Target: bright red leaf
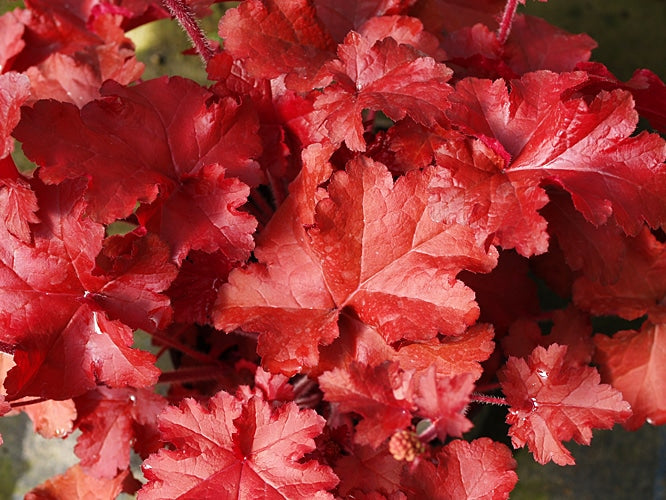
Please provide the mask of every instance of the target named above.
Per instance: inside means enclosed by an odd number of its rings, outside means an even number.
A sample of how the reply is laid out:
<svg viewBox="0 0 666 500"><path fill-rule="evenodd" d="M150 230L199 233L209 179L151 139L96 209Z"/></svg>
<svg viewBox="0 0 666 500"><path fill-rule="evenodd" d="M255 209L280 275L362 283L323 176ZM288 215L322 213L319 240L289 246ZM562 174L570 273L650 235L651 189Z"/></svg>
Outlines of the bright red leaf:
<svg viewBox="0 0 666 500"><path fill-rule="evenodd" d="M0 178L0 211L2 222L7 232L23 243L30 244L32 240L32 236L29 225L38 223L39 219L35 214L38 209L37 198L27 182L19 178L13 161L8 157L0 161L0 171L7 167L9 178Z"/></svg>
<svg viewBox="0 0 666 500"><path fill-rule="evenodd" d="M10 72L5 74L0 74L0 159L4 158L12 152L14 147L14 141L10 134L19 121L20 117L20 107L28 98L30 94L30 80L24 75L14 72Z"/></svg>
<svg viewBox="0 0 666 500"><path fill-rule="evenodd" d="M21 10L16 10L7 12L0 17L0 72L8 72L11 68L9 62L25 47L25 43L22 38L25 29L25 25L21 20L26 18L26 12Z"/></svg>
<svg viewBox="0 0 666 500"><path fill-rule="evenodd" d="M155 238L142 239L130 246L132 252L124 257L128 261L124 274L96 275L96 256L101 251L104 227L82 216L86 205L81 199L81 183L66 182L57 187L44 187L36 183L40 209L38 213L41 223L33 227L34 244L28 244L12 236L4 225L0 226L3 235L0 239L0 316L2 323L1 341L13 348L16 365L9 374L5 386L13 397L32 395L57 399L66 399L92 389L100 382L114 387L129 386L139 387L154 384L159 373L151 354L131 348L133 339L131 327L152 330L166 326L170 320L170 311L167 298L161 294L175 276L175 267L168 263L167 249Z"/></svg>
<svg viewBox="0 0 666 500"><path fill-rule="evenodd" d="M423 125L432 125L446 121L444 111L449 105L447 98L452 89L447 83L453 72L448 68L407 45L399 45L392 37L374 42L352 31L338 48L338 59L327 64L326 69L334 80L315 101L315 116L322 114L329 139L336 143L344 141L352 151L365 151L366 145L363 136L362 111L367 109L381 111L396 122L406 116Z"/></svg>
<svg viewBox="0 0 666 500"><path fill-rule="evenodd" d="M640 331L623 331L615 333L612 337L599 334L595 335L594 340L596 347L595 362L599 363L602 379L621 392L625 400L631 404L633 415L623 424L627 429L634 430L646 422L656 425L666 424L666 386L664 382L666 375L666 325L645 322Z"/></svg>
<svg viewBox="0 0 666 500"><path fill-rule="evenodd" d="M404 470L402 482L409 494L408 499L430 498L435 500L462 499L473 499L496 500L508 499L518 479L515 469L517 465L508 447L487 438L481 438L470 442L454 439L437 453L437 464L424 460L419 463L414 470Z"/></svg>
<svg viewBox="0 0 666 500"><path fill-rule="evenodd" d="M219 34L224 40L224 49L237 59L241 59L252 76L259 78L274 78L282 74L290 73L300 78L308 79L314 77L322 65L334 56L335 44L327 31L317 18L312 2L305 0L246 0L236 8L228 10L220 21Z"/></svg>
<svg viewBox="0 0 666 500"><path fill-rule="evenodd" d="M452 121L490 145L498 152L509 157L505 164L496 166L496 171L481 184L465 182L457 185L472 191L461 194L466 200L483 189L486 200L505 191L528 201L526 217L538 219L533 209L542 207L548 199L538 184L547 182L561 186L571 194L574 205L595 226L606 222L611 214L627 234L637 234L645 220L654 228L666 222L666 210L662 201L666 196L666 142L656 134L642 133L632 137L638 118L630 93L624 91L602 92L588 103L582 98L565 98L586 80L584 73L566 73L534 72L511 82L511 93L503 81L467 79L460 82L451 96L452 105L447 114ZM464 180L468 170L452 174L456 180Z"/></svg>
<svg viewBox="0 0 666 500"><path fill-rule="evenodd" d="M120 26L122 20L120 16L106 15L95 18L90 30L99 37L97 44L88 46L84 50L69 54L58 52L53 53L37 65L29 67L25 71L31 82L31 101L51 98L81 106L100 96L99 90L105 80L112 79L121 84L129 84L138 80L143 73L144 65L135 58L134 47Z"/></svg>
<svg viewBox="0 0 666 500"><path fill-rule="evenodd" d="M165 407L167 403L163 397L145 389L112 389L101 387L75 398L77 414L76 426L81 432L74 450L85 472L93 477L110 479L129 467L131 443L137 443L136 450L144 459L163 445L157 427L157 417Z"/></svg>
<svg viewBox="0 0 666 500"><path fill-rule="evenodd" d="M191 248L211 252L219 249L232 260L246 260L252 248L252 235L256 224L253 217L238 210L250 193L245 183L256 184L262 176L254 159L260 152L261 146L255 134L258 127L256 117L249 107L228 99L217 100L210 92L192 81L174 77L147 81L131 88L108 81L101 91L103 98L89 103L80 111L72 105L50 101L39 101L30 109L24 108L22 119L15 131L15 136L21 140L27 156L40 165L39 175L46 183L59 183L68 178L86 177L90 180L86 196L94 220L105 223L131 215L138 202L154 205L139 211L141 222L162 236L172 247L174 259L180 262ZM171 105L175 99L180 106Z"/></svg>
<svg viewBox="0 0 666 500"><path fill-rule="evenodd" d="M408 398L408 386L411 376L400 370L397 364L388 362L375 367L353 362L347 369L336 368L319 376L319 383L326 400L337 404L341 412L354 412L363 416L364 420L356 426L355 443L377 447L395 431L403 429L410 426L414 405Z"/></svg>
<svg viewBox="0 0 666 500"><path fill-rule="evenodd" d="M452 377L442 376L437 373L433 364L426 372L414 376L412 380L412 400L418 408L416 414L430 421L435 428L439 439L444 442L447 437L460 437L474 426L472 422L467 419L465 415L474 386L474 376L469 373L463 373Z"/></svg>
<svg viewBox="0 0 666 500"><path fill-rule="evenodd" d="M255 254L260 263L231 272L228 283L222 286L213 319L217 328L229 331L237 327L260 332L259 351L268 370L292 374L303 366L312 367L317 363L317 344L328 344L338 336L337 316L346 307L352 308L362 321L377 328L389 343L403 339L428 340L440 333L459 336L477 318L477 311L471 292L454 278L464 268L488 272L495 263L495 249L486 250L475 244L473 232L463 225L435 223L429 216L427 184L432 176L431 172L413 172L394 183L385 166L363 157L349 163L347 171L335 173L328 188L329 197L317 204L316 226L306 232L293 213L298 210L293 201L283 204L259 240ZM393 232L387 232L385 227L394 227Z"/></svg>
<svg viewBox="0 0 666 500"><path fill-rule="evenodd" d="M631 414L631 407L623 400L620 392L609 385L600 383L600 376L596 369L585 365L566 363L567 347L553 344L546 349L540 346L536 347L527 359L510 357L506 365L498 374L500 382L510 408L506 421L510 425L509 434L516 449L527 444L538 463L545 464L551 460L560 465L571 465L575 463L571 454L561 443L573 438L577 443L590 445L593 428L609 429L616 423L625 421Z"/></svg>
<svg viewBox="0 0 666 500"><path fill-rule="evenodd" d="M302 462L303 456L315 448L314 438L322 432L324 419L311 410L299 410L292 401L276 408L255 396L245 403L225 392L220 392L209 400L206 407L190 399L183 400L179 407L168 407L160 417L160 429L164 440L172 443L176 450L163 449L144 462L143 470L148 482L139 493L140 500L185 496L193 498L219 497L226 498L265 498L269 499L310 498L316 499L333 498L327 491L337 485L338 479L331 469L313 460Z"/></svg>

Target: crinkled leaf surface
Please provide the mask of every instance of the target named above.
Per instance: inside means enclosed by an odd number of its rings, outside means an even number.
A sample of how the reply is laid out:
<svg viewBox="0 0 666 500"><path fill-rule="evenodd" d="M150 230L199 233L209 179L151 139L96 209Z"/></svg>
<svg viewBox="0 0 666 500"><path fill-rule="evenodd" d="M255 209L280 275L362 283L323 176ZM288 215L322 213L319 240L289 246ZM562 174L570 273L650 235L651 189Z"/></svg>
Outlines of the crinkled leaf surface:
<svg viewBox="0 0 666 500"><path fill-rule="evenodd" d="M571 194L575 208L595 225L603 224L611 214L626 233L637 234L645 220L654 228L666 221L666 211L663 201L666 195L666 142L656 134L642 133L632 137L638 118L630 93L622 91L601 92L588 103L582 98L567 98L565 94L585 82L586 76L581 72L557 74L543 71L526 74L519 80L512 81L510 94L503 80L463 79L456 87L456 92L451 95L452 106L447 114L451 120L510 158L500 170L500 178L490 177L497 185L513 192L533 193L543 205L547 200L545 193L539 191L538 185L543 181L561 186Z"/></svg>
<svg viewBox="0 0 666 500"><path fill-rule="evenodd" d="M85 209L81 183L66 182L59 186L45 187L35 183L40 207L38 214L41 223L33 227L34 244L27 244L11 235L4 225L0 226L0 316L2 327L1 341L13 348L16 365L9 374L5 386L11 395L17 397L28 395L58 399L66 399L94 388L99 381L113 387L128 386L140 387L154 384L159 373L151 354L131 348L133 337L131 328L163 328L170 320L171 313L167 298L161 294L175 276L175 267L168 263L168 250L154 238L130 246L138 251L130 257L127 272L117 275L96 275L95 258L102 249L103 227L82 215Z"/></svg>
<svg viewBox="0 0 666 500"><path fill-rule="evenodd" d="M632 405L633 415L622 425L631 430L636 429L646 422L656 425L661 425L666 422L666 388L664 382L666 367L666 326L662 324L653 324L647 321L639 331L623 331L615 333L612 337L599 334L595 335L594 340L596 347L595 361L599 364L603 380L622 392L623 398Z"/></svg>
<svg viewBox="0 0 666 500"><path fill-rule="evenodd" d="M81 431L74 450L85 472L95 477L110 479L129 467L131 443L139 442L139 446L136 451L144 458L162 446L157 426L157 417L167 404L163 397L146 389L134 389L128 388L114 389L100 387L74 399L78 413L77 426Z"/></svg>
<svg viewBox="0 0 666 500"><path fill-rule="evenodd" d="M509 434L516 449L527 444L538 463L545 464L551 460L560 465L571 465L575 463L571 454L561 443L573 438L577 443L590 445L593 428L609 429L616 423L625 421L631 414L631 409L620 392L609 385L600 383L600 376L596 369L588 366L566 363L566 346L552 344L546 349L540 346L536 347L527 359L510 357L506 365L498 374L501 385L510 407L507 422L510 426Z"/></svg>
<svg viewBox="0 0 666 500"><path fill-rule="evenodd" d="M418 123L429 125L446 121L444 111L449 105L447 98L452 89L447 83L452 74L450 69L407 45L399 45L392 37L374 42L352 31L338 48L338 58L326 65L334 81L315 101L315 108L324 118L324 123L330 139L335 142L345 142L350 149L357 151L366 151L361 112L366 109L381 111L394 121L408 116Z"/></svg>
<svg viewBox="0 0 666 500"><path fill-rule="evenodd" d="M325 499L333 496L325 491L332 488L338 483L337 477L330 468L312 460L301 463L303 456L315 448L314 438L321 433L325 421L312 410L301 410L292 402L274 408L267 402L255 396L245 403L225 392L220 392L208 401L207 408L191 399L183 400L179 407L168 407L159 419L163 439L175 445L175 450L163 449L144 462L143 470L148 482L139 493L139 500L184 497L194 498L218 497L250 500L256 498L278 499L299 498Z"/></svg>
<svg viewBox="0 0 666 500"><path fill-rule="evenodd" d="M10 73L0 74L0 159L6 157L13 149L14 145L14 141L10 134L19 121L20 117L20 106L28 99L30 92L30 80L25 75L14 72L8 72Z"/></svg>
<svg viewBox="0 0 666 500"><path fill-rule="evenodd" d="M463 498L493 500L507 499L518 479L515 469L517 464L507 446L484 437L470 442L457 439L450 442L437 453L437 465L427 460L421 461L412 472L408 469L403 471L402 483L411 494L407 497L411 499L429 498L439 500Z"/></svg>
<svg viewBox="0 0 666 500"><path fill-rule="evenodd" d="M258 241L256 256L260 263L230 272L229 283L222 286L213 319L216 327L228 331L238 327L260 332L259 351L270 370L291 373L303 366L314 367L317 362L316 345L329 343L338 336L337 317L345 307L352 308L362 321L377 328L389 343L404 339L429 340L439 333L458 335L476 320L478 313L472 292L454 278L464 268L487 272L495 265L496 251L476 245L473 231L464 225L435 223L429 216L427 187L431 172L413 172L394 183L385 166L363 157L349 163L347 170L335 173L328 188L328 197L318 203L315 216L316 226L306 231L294 216L296 209L293 199L282 206Z"/></svg>
<svg viewBox="0 0 666 500"><path fill-rule="evenodd" d="M181 261L191 248L211 252L218 249L234 260L245 260L252 248L252 235L256 224L253 217L237 210L246 200L249 190L244 184L257 184L261 176L254 158L260 154L261 145L256 134L258 127L256 116L248 105L240 105L230 99L217 100L210 92L192 81L175 77L149 80L131 88L107 81L101 92L104 97L88 104L79 111L74 105L45 100L23 110L22 119L15 131L15 137L22 141L26 155L41 166L38 176L48 183L59 183L68 178L84 177L90 179L86 196L92 218L105 224L132 214L137 203L153 204L149 211L140 212L142 222L171 244L175 260ZM184 205L188 215L186 225L181 219Z"/></svg>
<svg viewBox="0 0 666 500"><path fill-rule="evenodd" d="M341 411L358 413L364 417L363 421L356 426L355 443L377 447L394 432L408 427L411 421L411 411L414 407L413 403L405 397L405 383L410 379L399 369L397 364L387 362L375 367L354 362L345 369L337 368L320 376L319 383L327 401L337 403Z"/></svg>
<svg viewBox="0 0 666 500"><path fill-rule="evenodd" d="M224 49L236 58L244 60L247 68L254 77L263 78L273 78L280 75L293 72L302 77L313 77L320 68L322 64L334 56L335 44L327 31L318 19L311 1L305 0L249 0L242 3L236 8L226 12L219 25L219 34L224 40Z"/></svg>

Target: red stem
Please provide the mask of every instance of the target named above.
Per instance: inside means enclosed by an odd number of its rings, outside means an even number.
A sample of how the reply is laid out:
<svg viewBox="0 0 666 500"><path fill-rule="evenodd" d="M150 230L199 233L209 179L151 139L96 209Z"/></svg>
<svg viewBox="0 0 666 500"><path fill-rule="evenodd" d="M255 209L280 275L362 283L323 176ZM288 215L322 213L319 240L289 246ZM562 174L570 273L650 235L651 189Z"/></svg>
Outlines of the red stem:
<svg viewBox="0 0 666 500"><path fill-rule="evenodd" d="M21 407L40 403L44 402L49 400L47 398L39 397L34 399L28 400L24 400L12 402L11 401L10 405L13 409ZM11 399L6 399L9 400Z"/></svg>
<svg viewBox="0 0 666 500"><path fill-rule="evenodd" d="M225 378L225 375L220 370L220 366L211 365L203 366L183 368L172 371L162 373L159 378L158 383L179 383L192 382Z"/></svg>
<svg viewBox="0 0 666 500"><path fill-rule="evenodd" d="M480 385L476 387L476 392L480 393L484 393L493 391L499 389L501 389L501 385L498 383L487 383L489 384Z"/></svg>
<svg viewBox="0 0 666 500"><path fill-rule="evenodd" d="M508 38L511 28L512 24L517 8L518 4L518 0L508 0L505 7L500 24L497 36L499 43L503 45Z"/></svg>
<svg viewBox="0 0 666 500"><path fill-rule="evenodd" d="M181 0L162 0L163 4L178 21L186 32L205 64L207 64L214 55L214 51L208 39L199 25L195 16L190 7Z"/></svg>
<svg viewBox="0 0 666 500"><path fill-rule="evenodd" d="M504 397L491 396L475 393L473 393L471 399L472 402L489 404L505 406L509 405Z"/></svg>
<svg viewBox="0 0 666 500"><path fill-rule="evenodd" d="M169 347L177 350L189 356L193 359L206 364L220 364L218 361L205 354L195 350L185 345L174 339L156 332L149 334L159 342Z"/></svg>

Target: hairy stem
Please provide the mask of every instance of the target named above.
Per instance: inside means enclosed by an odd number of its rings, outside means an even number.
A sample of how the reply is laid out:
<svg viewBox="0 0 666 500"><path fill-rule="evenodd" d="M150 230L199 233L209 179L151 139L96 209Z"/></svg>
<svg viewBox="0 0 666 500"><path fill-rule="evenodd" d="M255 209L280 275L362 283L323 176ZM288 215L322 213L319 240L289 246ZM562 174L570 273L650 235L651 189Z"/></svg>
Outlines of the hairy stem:
<svg viewBox="0 0 666 500"><path fill-rule="evenodd" d="M505 406L509 405L504 397L493 396L489 396L477 393L473 393L471 399L472 402Z"/></svg>
<svg viewBox="0 0 666 500"><path fill-rule="evenodd" d="M518 4L518 0L508 0L505 7L500 24L497 35L498 40L500 44L504 44L506 41L509 35Z"/></svg>
<svg viewBox="0 0 666 500"><path fill-rule="evenodd" d="M214 55L214 51L208 39L199 25L194 14L187 4L182 0L162 0L162 3L177 20L186 32L205 64L207 64Z"/></svg>

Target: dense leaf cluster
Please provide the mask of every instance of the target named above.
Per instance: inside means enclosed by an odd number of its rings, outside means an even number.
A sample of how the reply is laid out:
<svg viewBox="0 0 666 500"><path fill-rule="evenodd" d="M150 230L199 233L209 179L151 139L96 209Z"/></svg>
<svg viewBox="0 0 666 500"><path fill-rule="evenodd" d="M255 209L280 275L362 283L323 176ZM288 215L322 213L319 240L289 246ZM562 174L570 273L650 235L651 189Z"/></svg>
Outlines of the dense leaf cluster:
<svg viewBox="0 0 666 500"><path fill-rule="evenodd" d="M4 380L0 412L26 411L44 436L59 437L81 430L75 450L81 464L35 488L28 498L114 498L123 490L144 499L173 498L507 498L517 481L511 449L527 446L539 463L574 464L564 441L590 444L592 429L666 423L666 237L666 141L666 88L655 74L641 69L626 83L589 58L595 43L586 35L571 35L537 18L515 13L516 1L487 0L244 0L219 20L220 47L205 39L194 20L208 12L211 0L26 0L25 6L0 16L0 377ZM126 30L169 15L178 18L200 52L211 84L205 86L180 77L145 80ZM485 437L466 439L480 403L506 405L507 444ZM636 320L637 329L608 334L595 332L592 320L600 315ZM34 167L18 171L13 159L16 140ZM538 287L560 297L563 308L554 310L537 297ZM144 485L129 468L131 449L143 458ZM135 347L135 337L150 336L152 353ZM655 131L635 131L641 115Z"/></svg>

